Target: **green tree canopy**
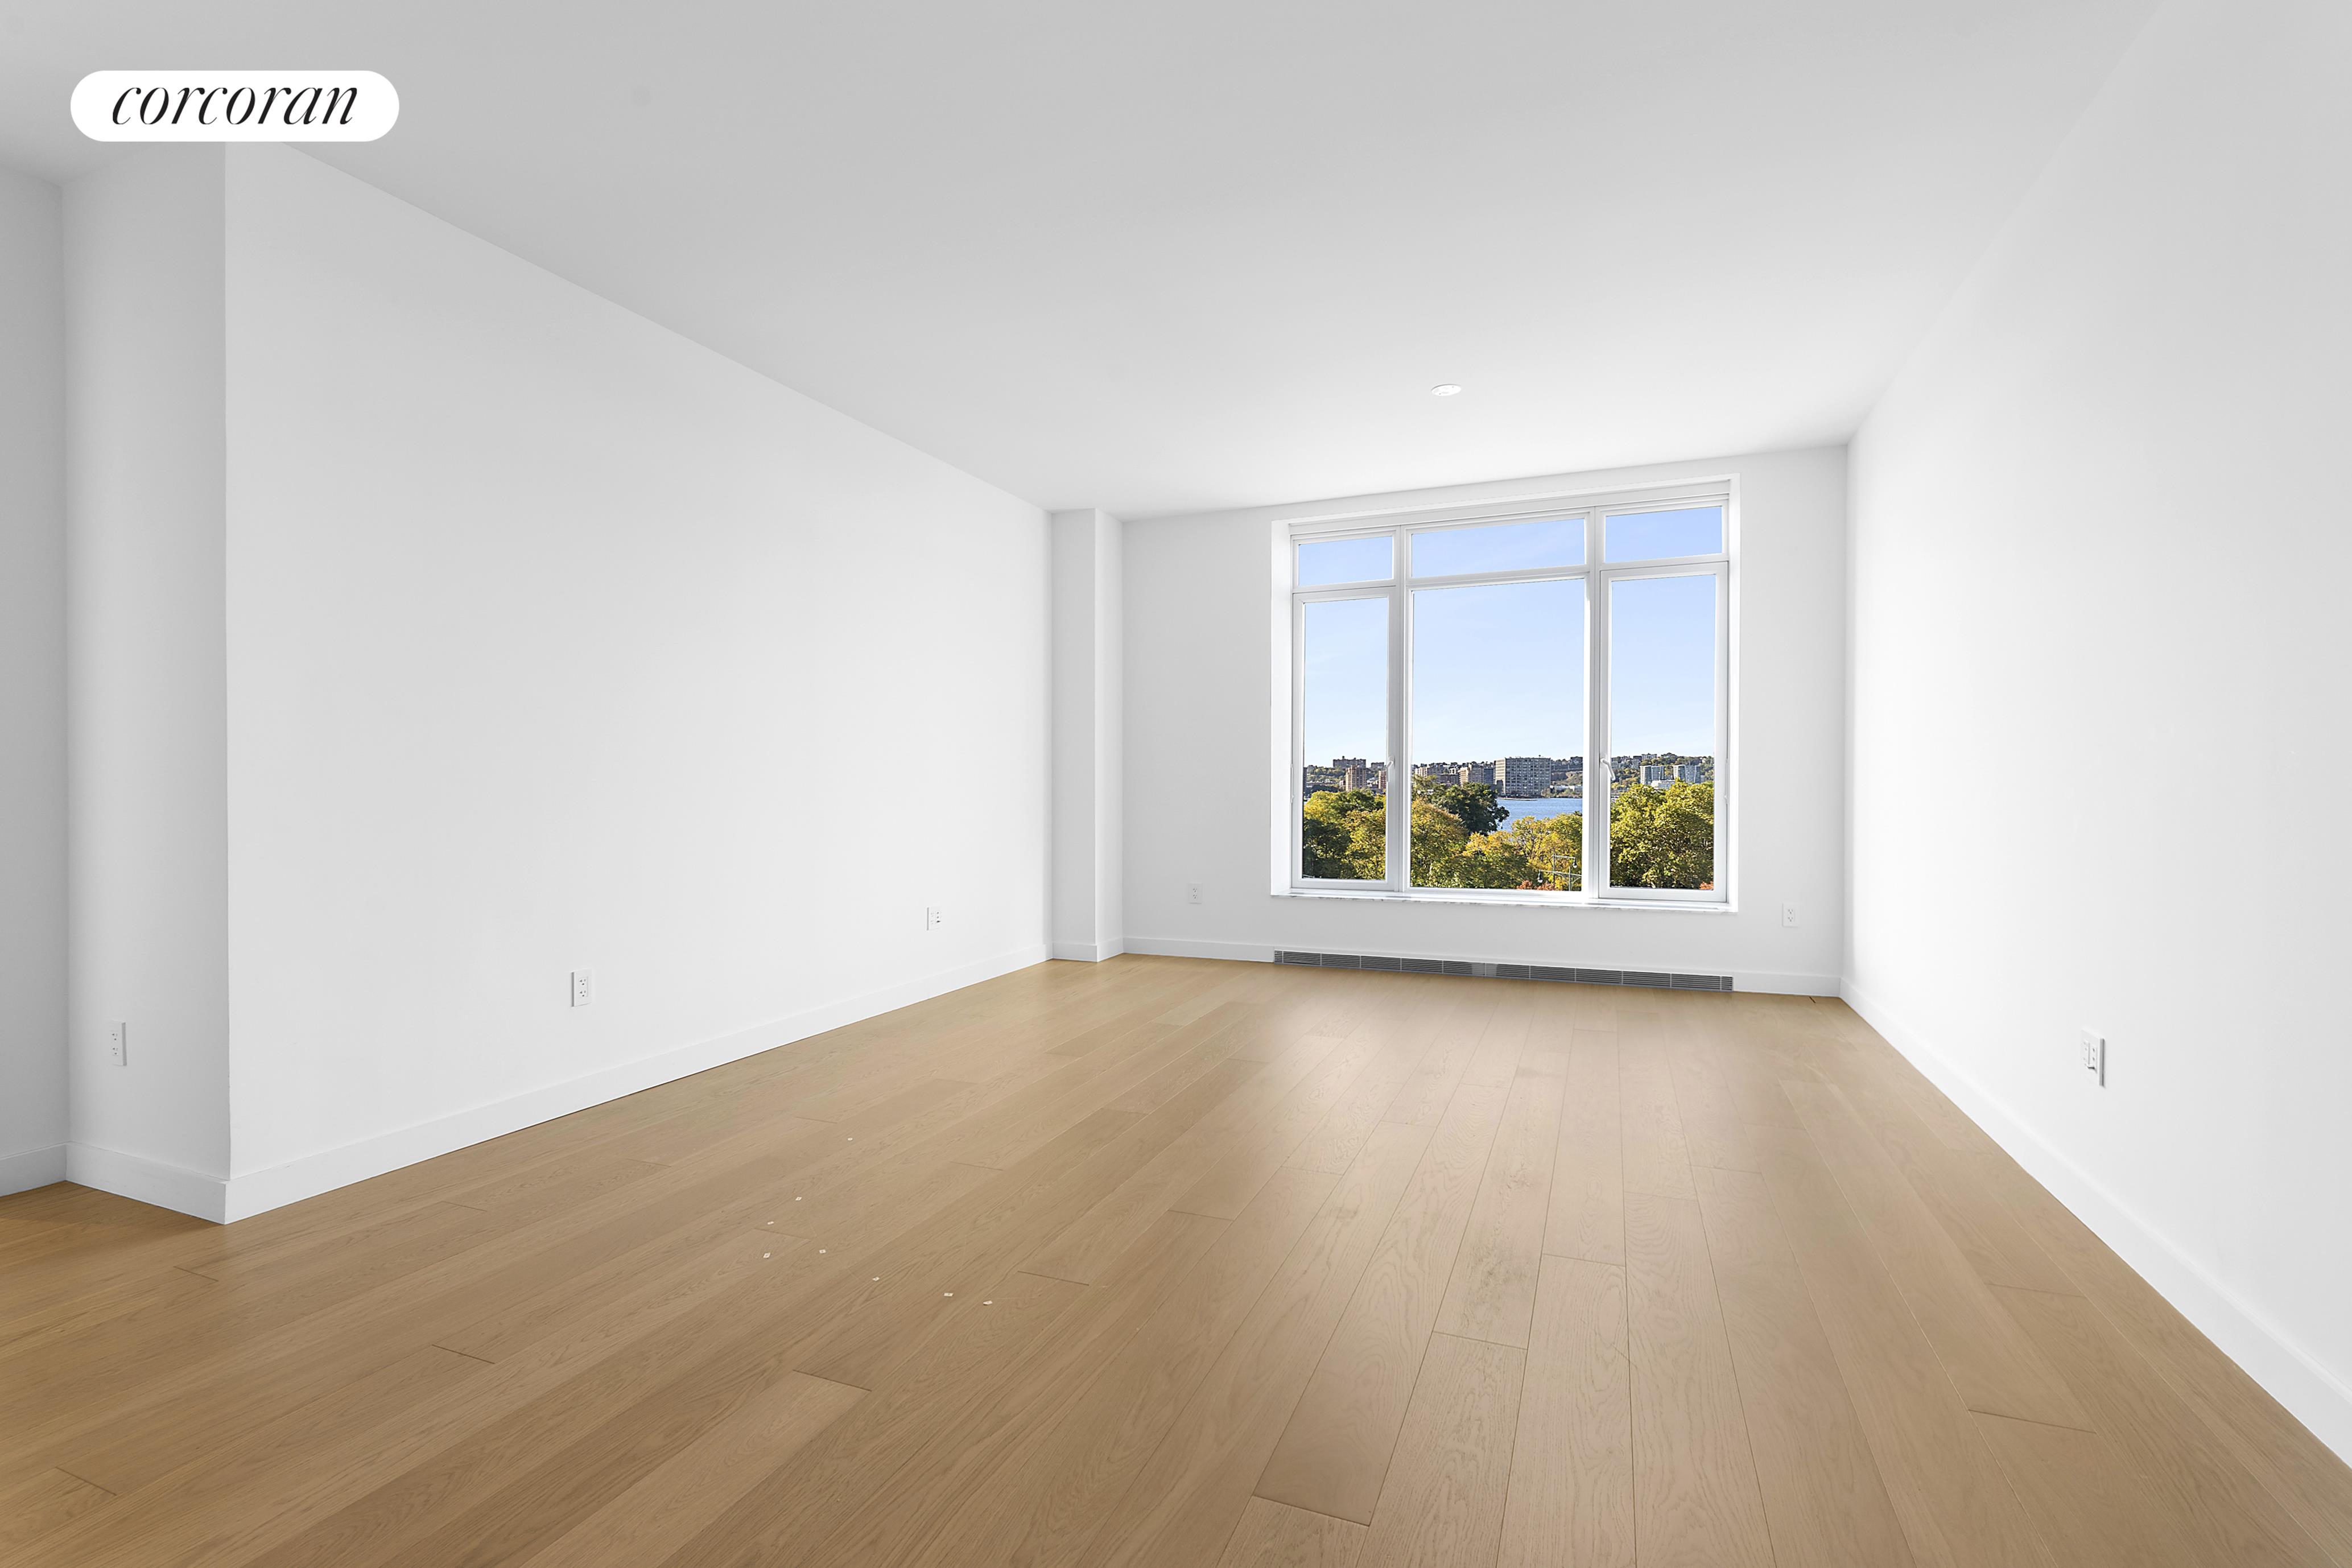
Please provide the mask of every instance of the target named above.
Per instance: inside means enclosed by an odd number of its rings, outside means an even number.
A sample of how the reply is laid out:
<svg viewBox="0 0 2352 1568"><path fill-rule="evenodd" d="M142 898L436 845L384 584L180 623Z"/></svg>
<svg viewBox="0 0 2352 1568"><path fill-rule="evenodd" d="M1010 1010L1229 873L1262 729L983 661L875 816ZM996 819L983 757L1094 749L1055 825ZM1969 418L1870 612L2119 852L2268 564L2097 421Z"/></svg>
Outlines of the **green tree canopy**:
<svg viewBox="0 0 2352 1568"><path fill-rule="evenodd" d="M1512 821L1506 831L1481 837L1469 846L1469 856L1485 863L1484 879L1471 885L1580 891L1584 816L1580 812L1540 817L1522 817Z"/></svg>
<svg viewBox="0 0 2352 1568"><path fill-rule="evenodd" d="M1433 784L1416 778L1412 808L1412 887L1580 890L1584 818L1581 813L1509 819L1489 786ZM1677 782L1664 788L1629 786L1612 794L1611 818L1612 883L1616 886L1694 890L1710 888L1715 880L1714 784ZM1386 800L1368 791L1318 793L1304 804L1302 871L1310 878L1378 881L1385 878Z"/></svg>
<svg viewBox="0 0 2352 1568"><path fill-rule="evenodd" d="M1302 874L1310 878L1343 879L1380 880L1385 878L1386 809L1384 797L1368 791L1323 791L1309 797L1304 805Z"/></svg>
<svg viewBox="0 0 2352 1568"><path fill-rule="evenodd" d="M1611 880L1612 885L1672 889L1711 889L1715 877L1714 784L1677 782L1663 789L1637 786L1612 796L1610 839Z"/></svg>
<svg viewBox="0 0 2352 1568"><path fill-rule="evenodd" d="M1497 831L1507 820L1507 813L1497 798L1495 786L1490 784L1446 784L1422 774L1412 777L1412 794L1416 805L1423 801L1454 817L1468 833L1475 835Z"/></svg>

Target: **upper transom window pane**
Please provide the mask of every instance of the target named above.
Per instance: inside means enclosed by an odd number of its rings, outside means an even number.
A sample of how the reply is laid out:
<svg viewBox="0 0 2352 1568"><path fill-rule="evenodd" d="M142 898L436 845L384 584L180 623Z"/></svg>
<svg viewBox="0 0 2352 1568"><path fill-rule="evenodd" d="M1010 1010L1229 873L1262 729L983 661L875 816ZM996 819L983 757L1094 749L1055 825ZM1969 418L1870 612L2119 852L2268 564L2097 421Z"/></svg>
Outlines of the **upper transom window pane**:
<svg viewBox="0 0 2352 1568"><path fill-rule="evenodd" d="M1723 553L1724 548L1724 507L1719 502L1688 508L1611 514L1605 519L1603 559L1610 563Z"/></svg>
<svg viewBox="0 0 2352 1568"><path fill-rule="evenodd" d="M1303 541L1297 544L1297 582L1300 587L1387 580L1393 576L1393 536L1386 533L1368 537Z"/></svg>
<svg viewBox="0 0 2352 1568"><path fill-rule="evenodd" d="M1562 567L1584 563L1584 518L1566 518L1427 530L1412 533L1411 572L1419 577Z"/></svg>

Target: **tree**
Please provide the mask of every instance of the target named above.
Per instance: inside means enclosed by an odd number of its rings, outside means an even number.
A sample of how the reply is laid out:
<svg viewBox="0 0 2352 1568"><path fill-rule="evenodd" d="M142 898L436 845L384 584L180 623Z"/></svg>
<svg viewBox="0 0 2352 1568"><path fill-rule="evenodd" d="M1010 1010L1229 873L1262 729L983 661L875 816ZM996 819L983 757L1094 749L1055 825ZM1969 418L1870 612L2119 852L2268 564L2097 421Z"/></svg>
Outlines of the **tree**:
<svg viewBox="0 0 2352 1568"><path fill-rule="evenodd" d="M1614 796L1611 815L1610 855L1611 880L1613 885L1673 889L1711 889L1715 873L1714 830L1714 784L1677 782L1664 788L1634 787Z"/></svg>
<svg viewBox="0 0 2352 1568"><path fill-rule="evenodd" d="M1365 791L1323 791L1313 795L1305 803L1302 824L1302 872L1306 877L1353 880L1380 880L1385 878L1386 804L1382 796Z"/></svg>
<svg viewBox="0 0 2352 1568"><path fill-rule="evenodd" d="M1413 776L1412 795L1417 809L1423 801L1454 816L1469 835L1487 834L1500 829L1507 819L1507 811L1499 802L1492 784L1444 784L1424 774Z"/></svg>
<svg viewBox="0 0 2352 1568"><path fill-rule="evenodd" d="M1482 879L1469 885L1556 890L1580 889L1583 814L1569 813L1543 817L1522 817L1513 821L1506 832L1480 836L1468 846L1469 857L1482 863Z"/></svg>
<svg viewBox="0 0 2352 1568"><path fill-rule="evenodd" d="M1412 823L1412 885L1422 887L1462 886L1460 861L1470 835L1462 819L1428 799L1416 787Z"/></svg>
<svg viewBox="0 0 2352 1568"><path fill-rule="evenodd" d="M1490 786L1429 784L1416 778L1412 802L1411 886L1580 891L1585 818L1581 813L1507 819ZM1677 783L1664 788L1625 786L1613 794L1611 813L1611 881L1615 886L1692 890L1711 888L1715 875L1714 784ZM1302 871L1310 878L1376 881L1385 879L1386 800L1377 794L1360 792L1320 792L1305 804Z"/></svg>

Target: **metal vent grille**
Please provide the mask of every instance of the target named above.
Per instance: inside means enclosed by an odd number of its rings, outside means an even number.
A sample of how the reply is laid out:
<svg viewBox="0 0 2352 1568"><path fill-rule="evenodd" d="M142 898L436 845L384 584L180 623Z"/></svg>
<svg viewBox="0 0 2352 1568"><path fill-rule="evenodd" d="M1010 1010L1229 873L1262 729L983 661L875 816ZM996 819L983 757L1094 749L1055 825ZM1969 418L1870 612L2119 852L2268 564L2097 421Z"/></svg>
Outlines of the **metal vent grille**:
<svg viewBox="0 0 2352 1568"><path fill-rule="evenodd" d="M1471 962L1426 958L1327 953L1278 949L1274 958L1276 963L1316 967L1531 980L1551 982L1728 993L1734 989L1732 976L1643 971L1599 970L1571 967Z"/></svg>

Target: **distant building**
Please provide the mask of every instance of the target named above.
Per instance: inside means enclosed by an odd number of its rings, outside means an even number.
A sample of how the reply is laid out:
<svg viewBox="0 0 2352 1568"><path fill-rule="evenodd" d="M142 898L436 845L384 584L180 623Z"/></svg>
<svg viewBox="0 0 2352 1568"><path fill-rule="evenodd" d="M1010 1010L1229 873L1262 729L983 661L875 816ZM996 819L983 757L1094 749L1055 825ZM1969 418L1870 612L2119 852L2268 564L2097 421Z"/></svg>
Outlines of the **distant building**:
<svg viewBox="0 0 2352 1568"><path fill-rule="evenodd" d="M1499 794L1506 798L1539 798L1549 794L1563 772L1561 762L1553 757L1505 757L1494 763L1493 775Z"/></svg>
<svg viewBox="0 0 2352 1568"><path fill-rule="evenodd" d="M1665 787L1677 782L1697 784L1709 783L1712 769L1711 762L1703 760L1641 764L1639 772L1640 783L1646 787Z"/></svg>
<svg viewBox="0 0 2352 1568"><path fill-rule="evenodd" d="M1458 782L1463 784L1493 784L1496 781L1495 764L1488 763L1469 763L1462 765L1459 771Z"/></svg>
<svg viewBox="0 0 2352 1568"><path fill-rule="evenodd" d="M1302 798L1310 798L1318 793L1345 791L1366 791L1378 795L1385 795L1387 764L1383 762L1370 762L1364 758L1335 758L1328 766L1307 763L1302 769Z"/></svg>

